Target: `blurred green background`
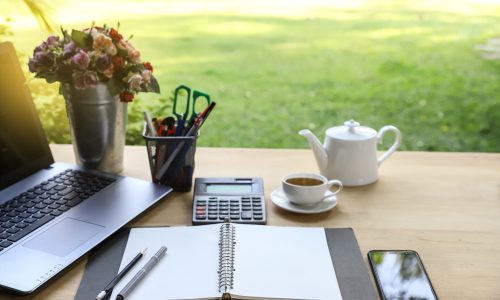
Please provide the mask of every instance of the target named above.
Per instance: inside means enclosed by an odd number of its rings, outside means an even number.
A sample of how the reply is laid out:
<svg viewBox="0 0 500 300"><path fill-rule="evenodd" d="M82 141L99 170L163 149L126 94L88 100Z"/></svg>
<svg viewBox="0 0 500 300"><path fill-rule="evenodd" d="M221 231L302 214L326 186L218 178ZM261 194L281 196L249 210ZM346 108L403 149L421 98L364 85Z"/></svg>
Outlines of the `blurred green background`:
<svg viewBox="0 0 500 300"><path fill-rule="evenodd" d="M163 94L141 94L129 105L128 144L142 144L142 111L147 108L154 116L171 114L171 91L180 83L210 94L218 105L203 127L199 141L199 146L235 147L306 148L308 143L296 133L300 129L309 128L323 140L325 128L338 125L351 118L376 129L388 124L396 125L403 133L402 150L500 152L500 61L484 59L475 47L500 34L500 4L492 1L304 1L244 1L240 0L202 1L55 1L38 2L56 24L70 30L88 28L92 22L114 26L120 21L120 32L125 36L133 35L132 44L141 51L143 60L150 61L154 67L154 74L160 83ZM33 49L48 35L37 23L23 1L0 2L0 12L9 31L0 38L12 41L22 55L23 67L27 70L26 62ZM29 82L49 140L54 143L70 143L70 137L63 99L57 94L58 84L49 85L39 78ZM391 143L392 138L386 137L385 147Z"/></svg>

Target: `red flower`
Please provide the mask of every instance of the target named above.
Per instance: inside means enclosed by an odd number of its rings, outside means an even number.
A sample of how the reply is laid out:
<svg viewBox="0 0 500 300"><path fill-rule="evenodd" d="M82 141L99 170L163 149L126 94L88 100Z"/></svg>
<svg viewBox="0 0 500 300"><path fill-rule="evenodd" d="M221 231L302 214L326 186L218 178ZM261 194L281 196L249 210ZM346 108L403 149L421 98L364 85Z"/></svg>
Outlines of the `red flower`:
<svg viewBox="0 0 500 300"><path fill-rule="evenodd" d="M125 62L124 58L118 55L116 55L112 57L112 61L114 69L117 70L121 70L125 66Z"/></svg>
<svg viewBox="0 0 500 300"><path fill-rule="evenodd" d="M119 96L121 101L124 102L132 102L133 98L134 98L134 94L131 94L133 93L127 91L123 91Z"/></svg>
<svg viewBox="0 0 500 300"><path fill-rule="evenodd" d="M143 64L146 69L151 71L152 72L153 72L153 68L150 62L144 62Z"/></svg>
<svg viewBox="0 0 500 300"><path fill-rule="evenodd" d="M122 38L123 40L123 36L122 35L118 33L118 31L113 28L111 28L109 32L109 35L113 41L117 42L121 40Z"/></svg>

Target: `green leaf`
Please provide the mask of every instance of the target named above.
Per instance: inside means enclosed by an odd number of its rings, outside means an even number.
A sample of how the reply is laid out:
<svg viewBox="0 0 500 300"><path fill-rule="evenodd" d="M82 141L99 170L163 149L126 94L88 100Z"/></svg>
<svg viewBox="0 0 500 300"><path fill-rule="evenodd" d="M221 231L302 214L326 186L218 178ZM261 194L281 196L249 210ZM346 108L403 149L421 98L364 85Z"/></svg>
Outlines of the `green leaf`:
<svg viewBox="0 0 500 300"><path fill-rule="evenodd" d="M126 58L128 54L126 50L117 46L116 45L118 43L115 43L116 48L117 48L118 55L124 58L124 59Z"/></svg>
<svg viewBox="0 0 500 300"><path fill-rule="evenodd" d="M113 78L111 78L108 82L107 84L111 94L118 94L122 92L125 88L126 87L124 83L117 79Z"/></svg>
<svg viewBox="0 0 500 300"><path fill-rule="evenodd" d="M73 40L78 47L83 48L88 48L91 46L92 42L92 37L88 34L82 31L76 30L73 29L71 35L72 40Z"/></svg>
<svg viewBox="0 0 500 300"><path fill-rule="evenodd" d="M56 73L52 71L40 71L34 76L37 78L45 78L48 83L52 83L58 81L58 77Z"/></svg>
<svg viewBox="0 0 500 300"><path fill-rule="evenodd" d="M141 91L145 92L160 93L160 89L158 81L152 76L151 75L151 80L148 86Z"/></svg>

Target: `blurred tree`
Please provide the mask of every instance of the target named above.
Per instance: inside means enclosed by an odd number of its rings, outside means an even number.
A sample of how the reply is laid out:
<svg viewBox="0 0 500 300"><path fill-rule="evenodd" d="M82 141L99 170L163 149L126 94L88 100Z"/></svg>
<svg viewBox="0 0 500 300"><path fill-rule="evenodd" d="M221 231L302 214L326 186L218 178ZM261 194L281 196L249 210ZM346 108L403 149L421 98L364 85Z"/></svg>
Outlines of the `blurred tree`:
<svg viewBox="0 0 500 300"><path fill-rule="evenodd" d="M43 1L37 0L22 0L28 8L32 14L36 19L40 26L49 32L55 32L56 28L52 17L49 11L49 7Z"/></svg>

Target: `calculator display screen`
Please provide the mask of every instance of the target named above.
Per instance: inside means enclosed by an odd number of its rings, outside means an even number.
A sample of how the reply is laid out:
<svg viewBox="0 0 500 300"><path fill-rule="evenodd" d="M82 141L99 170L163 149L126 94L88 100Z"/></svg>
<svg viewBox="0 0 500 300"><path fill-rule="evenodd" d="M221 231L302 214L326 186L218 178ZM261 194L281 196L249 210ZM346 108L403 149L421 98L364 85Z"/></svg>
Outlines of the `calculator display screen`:
<svg viewBox="0 0 500 300"><path fill-rule="evenodd" d="M224 194L232 194L230 193L239 194L249 194L252 192L252 188L251 184L207 184L206 187L206 191L207 193Z"/></svg>

